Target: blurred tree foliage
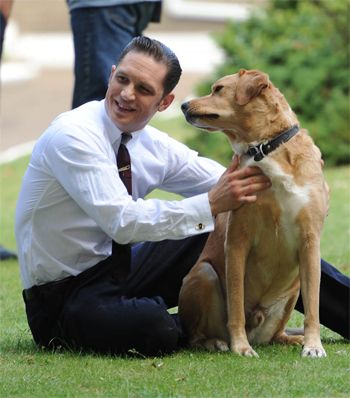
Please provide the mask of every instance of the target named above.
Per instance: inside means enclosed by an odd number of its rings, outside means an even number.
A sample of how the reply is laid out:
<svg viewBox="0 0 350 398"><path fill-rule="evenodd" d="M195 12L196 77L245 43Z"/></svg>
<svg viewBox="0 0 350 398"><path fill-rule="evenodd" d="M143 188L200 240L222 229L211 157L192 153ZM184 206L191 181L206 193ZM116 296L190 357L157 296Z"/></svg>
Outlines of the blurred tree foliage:
<svg viewBox="0 0 350 398"><path fill-rule="evenodd" d="M269 74L271 80L283 93L297 115L302 126L307 128L322 152L327 164L344 164L350 162L349 64L350 60L349 37L349 16L350 4L349 0L270 0L268 6L243 22L230 22L224 31L215 38L225 54L225 62L217 68L211 82L204 82L198 89L199 96L210 92L210 84L220 77L237 72L240 68L251 69L259 69ZM188 145L197 148L202 155L211 156L226 164L232 158L232 152L225 138L219 133L211 134L198 132Z"/></svg>

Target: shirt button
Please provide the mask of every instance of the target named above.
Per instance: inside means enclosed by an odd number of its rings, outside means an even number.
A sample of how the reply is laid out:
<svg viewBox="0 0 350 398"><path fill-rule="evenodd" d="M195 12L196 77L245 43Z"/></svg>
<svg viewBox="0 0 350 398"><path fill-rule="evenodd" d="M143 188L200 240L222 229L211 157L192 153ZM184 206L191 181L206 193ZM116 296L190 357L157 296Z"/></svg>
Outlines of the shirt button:
<svg viewBox="0 0 350 398"><path fill-rule="evenodd" d="M200 223L196 225L195 229L197 230L201 230L205 229L205 225L201 223Z"/></svg>

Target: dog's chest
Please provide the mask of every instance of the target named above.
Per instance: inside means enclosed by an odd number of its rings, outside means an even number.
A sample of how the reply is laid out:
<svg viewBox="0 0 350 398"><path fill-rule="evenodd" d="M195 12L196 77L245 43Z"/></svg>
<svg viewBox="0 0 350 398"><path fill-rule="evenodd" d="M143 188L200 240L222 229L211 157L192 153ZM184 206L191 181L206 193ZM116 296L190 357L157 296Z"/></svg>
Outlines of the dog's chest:
<svg viewBox="0 0 350 398"><path fill-rule="evenodd" d="M264 158L261 162L249 161L250 165L255 165L261 168L265 174L269 177L272 183L270 190L272 192L274 200L269 202L267 206L278 206L278 209L270 209L272 213L274 210L278 210L279 217L275 224L275 234L283 235L283 237L289 248L293 250L298 241L299 228L297 222L297 217L301 209L302 209L310 202L310 188L308 184L301 186L296 184L292 175L286 173L278 163L273 158Z"/></svg>

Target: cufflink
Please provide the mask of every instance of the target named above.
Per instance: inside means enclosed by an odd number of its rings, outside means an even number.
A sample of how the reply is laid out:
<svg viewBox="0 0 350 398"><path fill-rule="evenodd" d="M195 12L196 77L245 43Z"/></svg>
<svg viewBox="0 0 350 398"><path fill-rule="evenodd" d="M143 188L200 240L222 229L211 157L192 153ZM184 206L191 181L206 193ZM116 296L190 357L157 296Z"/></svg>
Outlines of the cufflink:
<svg viewBox="0 0 350 398"><path fill-rule="evenodd" d="M202 223L200 223L196 225L195 229L197 230L201 230L205 229L205 225Z"/></svg>

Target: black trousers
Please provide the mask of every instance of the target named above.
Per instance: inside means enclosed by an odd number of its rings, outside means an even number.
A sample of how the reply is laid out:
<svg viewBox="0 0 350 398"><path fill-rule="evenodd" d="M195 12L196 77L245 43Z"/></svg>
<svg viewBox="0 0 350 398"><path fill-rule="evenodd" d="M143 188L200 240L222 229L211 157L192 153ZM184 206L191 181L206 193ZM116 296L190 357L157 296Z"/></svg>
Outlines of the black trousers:
<svg viewBox="0 0 350 398"><path fill-rule="evenodd" d="M169 314L167 309L177 305L179 293L183 278L195 263L207 239L207 234L202 236L176 241L165 241L158 243L145 243L140 250L135 249L132 261L130 261L130 246L113 245L113 256L77 276L29 289L23 292L28 322L35 341L38 345L50 348L62 345L71 348L118 354L126 353L131 349L146 355L154 355L174 351L181 342L182 334L177 317ZM120 272L131 265L131 269L127 278Z"/></svg>
<svg viewBox="0 0 350 398"><path fill-rule="evenodd" d="M177 317L169 314L167 309L176 306L183 277L187 274L197 259L207 239L206 234L178 241L165 241L157 243L147 243L133 248L132 262L130 246L116 246L111 257L77 276L23 291L29 325L36 343L47 348L62 345L74 349L116 354L122 354L134 350L145 355L155 355L176 350L183 342L182 332ZM349 278L339 272L327 262L322 261L320 312L321 323L346 338L350 338L349 307ZM122 273L124 266L129 267L131 261L131 268L127 279ZM296 307L299 311L303 311L301 298Z"/></svg>

